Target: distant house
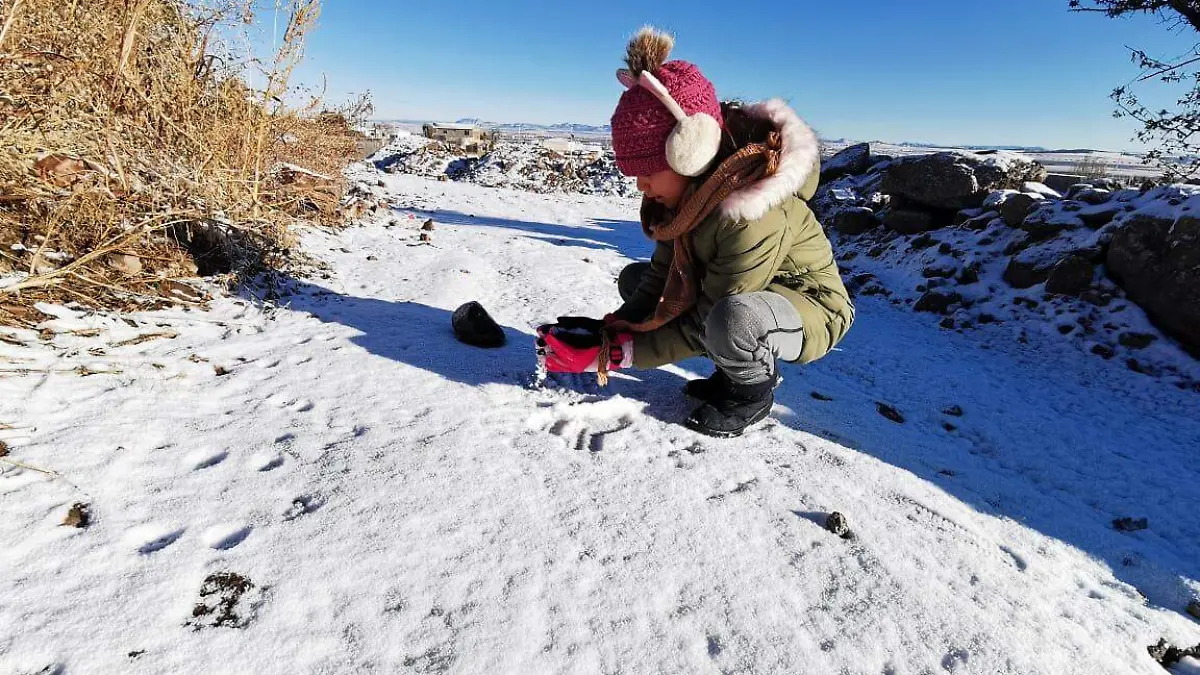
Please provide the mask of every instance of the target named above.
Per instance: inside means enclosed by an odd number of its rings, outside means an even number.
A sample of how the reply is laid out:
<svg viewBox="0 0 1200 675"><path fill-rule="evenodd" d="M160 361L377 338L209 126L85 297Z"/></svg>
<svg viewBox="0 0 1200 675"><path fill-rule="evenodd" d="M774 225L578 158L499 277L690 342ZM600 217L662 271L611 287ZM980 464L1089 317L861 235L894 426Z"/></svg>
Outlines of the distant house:
<svg viewBox="0 0 1200 675"><path fill-rule="evenodd" d="M458 146L468 153L482 153L486 148L488 140L486 132L479 127L473 125L453 124L437 124L432 123L423 125L423 132L426 137L435 140Z"/></svg>

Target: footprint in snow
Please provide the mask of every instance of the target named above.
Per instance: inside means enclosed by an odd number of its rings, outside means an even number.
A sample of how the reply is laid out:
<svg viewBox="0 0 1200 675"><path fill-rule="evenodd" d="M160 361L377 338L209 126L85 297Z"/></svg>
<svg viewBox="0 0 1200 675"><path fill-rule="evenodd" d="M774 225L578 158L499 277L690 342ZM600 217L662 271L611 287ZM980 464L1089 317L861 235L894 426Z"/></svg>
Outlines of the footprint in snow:
<svg viewBox="0 0 1200 675"><path fill-rule="evenodd" d="M228 456L228 452L224 451L200 450L188 454L185 460L185 464L195 471L206 469L217 465L224 461Z"/></svg>
<svg viewBox="0 0 1200 675"><path fill-rule="evenodd" d="M125 536L126 543L140 554L147 555L161 550L171 545L181 537L185 530L181 528L174 529L163 526L148 524L134 527L127 532Z"/></svg>
<svg viewBox="0 0 1200 675"><path fill-rule="evenodd" d="M283 456L277 453L271 452L261 452L252 456L248 462L248 466L252 469L259 472L266 472L271 471L282 466L285 460Z"/></svg>
<svg viewBox="0 0 1200 675"><path fill-rule="evenodd" d="M324 498L319 495L304 495L294 498L290 507L284 512L283 517L285 521L291 521L303 516L314 512L323 506L325 502Z"/></svg>
<svg viewBox="0 0 1200 675"><path fill-rule="evenodd" d="M242 543L251 533L252 527L239 524L220 524L207 528L202 536L203 543L210 548L217 550L226 550L231 549Z"/></svg>

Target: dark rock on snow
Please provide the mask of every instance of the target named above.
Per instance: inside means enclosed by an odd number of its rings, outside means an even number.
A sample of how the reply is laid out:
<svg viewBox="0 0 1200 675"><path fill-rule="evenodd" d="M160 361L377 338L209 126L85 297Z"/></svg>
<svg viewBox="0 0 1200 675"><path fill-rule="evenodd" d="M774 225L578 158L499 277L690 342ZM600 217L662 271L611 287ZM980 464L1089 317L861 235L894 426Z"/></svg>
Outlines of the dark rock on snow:
<svg viewBox="0 0 1200 675"><path fill-rule="evenodd" d="M947 314L950 307L962 301L962 297L959 293L934 290L931 290L924 293L917 301L914 306L914 311L923 312L929 312L939 314Z"/></svg>
<svg viewBox="0 0 1200 675"><path fill-rule="evenodd" d="M877 411L881 415L893 422L900 424L904 423L905 419L901 413L893 406L880 402L876 402Z"/></svg>
<svg viewBox="0 0 1200 675"><path fill-rule="evenodd" d="M884 225L894 231L904 234L915 234L936 229L933 216L925 211L897 208L889 208L886 212L883 219Z"/></svg>
<svg viewBox="0 0 1200 675"><path fill-rule="evenodd" d="M1125 211L1126 205L1119 202L1109 202L1096 205L1088 206L1079 210L1076 214L1086 226L1094 228L1099 228L1109 223L1119 214Z"/></svg>
<svg viewBox="0 0 1200 675"><path fill-rule="evenodd" d="M1132 332L1126 332L1119 335L1118 342L1123 346L1132 349L1144 349L1154 342L1158 338L1151 334Z"/></svg>
<svg viewBox="0 0 1200 675"><path fill-rule="evenodd" d="M1046 281L1053 266L1035 257L1019 255L1011 259L1003 274L1003 279L1011 286L1018 289L1025 289Z"/></svg>
<svg viewBox="0 0 1200 675"><path fill-rule="evenodd" d="M1139 518L1135 519L1130 517L1123 517L1113 520L1112 524L1114 528L1119 531L1128 532L1143 530L1148 528L1148 518Z"/></svg>
<svg viewBox="0 0 1200 675"><path fill-rule="evenodd" d="M844 515L836 511L829 514L826 520L825 529L839 537L845 539L849 539L853 536L848 524L848 522Z"/></svg>
<svg viewBox="0 0 1200 675"><path fill-rule="evenodd" d="M1001 204L1000 211L1005 223L1011 227L1019 227L1030 213L1044 198L1029 194L1021 193L1009 197Z"/></svg>
<svg viewBox="0 0 1200 675"><path fill-rule="evenodd" d="M1077 297L1090 287L1094 281L1095 267L1091 261L1084 257L1076 255L1068 255L1057 263L1051 270L1046 282L1046 293Z"/></svg>
<svg viewBox="0 0 1200 675"><path fill-rule="evenodd" d="M1154 660L1165 669L1171 669L1185 657L1189 657L1200 659L1200 644L1188 649L1181 649L1170 644L1164 639L1160 639L1156 645L1147 647L1147 651Z"/></svg>
<svg viewBox="0 0 1200 675"><path fill-rule="evenodd" d="M478 302L472 301L461 306L452 315L452 327L457 338L466 344L486 348L496 348L504 345L506 340L505 333Z"/></svg>
<svg viewBox="0 0 1200 675"><path fill-rule="evenodd" d="M1144 308L1155 321L1180 338L1183 343L1194 351L1200 351L1200 218L1186 215L1174 220L1136 214L1116 230L1107 253L1107 265L1110 273L1122 286L1130 298Z"/></svg>
<svg viewBox="0 0 1200 675"><path fill-rule="evenodd" d="M1068 194L1072 186L1086 182L1087 178L1083 175L1079 175L1055 173L1047 173L1042 183L1059 193Z"/></svg>
<svg viewBox="0 0 1200 675"><path fill-rule="evenodd" d="M981 231L986 229L996 218L1000 217L999 213L995 211L987 211L978 216L965 221L961 225L963 228L975 231Z"/></svg>
<svg viewBox="0 0 1200 675"><path fill-rule="evenodd" d="M845 148L824 162L821 167L820 182L824 183L848 175L859 175L868 171L873 163L870 154L870 146L867 142Z"/></svg>
<svg viewBox="0 0 1200 675"><path fill-rule="evenodd" d="M831 224L835 230L844 234L853 235L860 234L874 228L879 224L879 220L871 209L864 207L849 207L838 210L833 216Z"/></svg>
<svg viewBox="0 0 1200 675"><path fill-rule="evenodd" d="M1045 170L1040 164L1014 156L985 155L955 152L942 152L936 154L905 158L891 164L884 172L881 191L930 208L956 211L961 209L979 207L989 192L1005 188L1019 188L1024 182L1044 182Z"/></svg>
<svg viewBox="0 0 1200 675"><path fill-rule="evenodd" d="M1084 225L1083 221L1073 214L1060 212L1055 208L1053 203L1046 203L1033 210L1020 224L1020 228L1027 232L1037 240L1044 240L1055 236L1065 230L1078 228Z"/></svg>

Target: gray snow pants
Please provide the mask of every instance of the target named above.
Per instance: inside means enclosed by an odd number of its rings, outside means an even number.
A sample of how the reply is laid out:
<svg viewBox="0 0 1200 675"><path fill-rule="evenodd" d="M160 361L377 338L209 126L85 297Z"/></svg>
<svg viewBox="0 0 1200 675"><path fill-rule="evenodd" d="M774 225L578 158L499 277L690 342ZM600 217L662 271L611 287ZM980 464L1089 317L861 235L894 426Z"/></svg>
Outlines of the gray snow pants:
<svg viewBox="0 0 1200 675"><path fill-rule="evenodd" d="M736 384L747 385L759 384L773 378L777 360L794 361L800 357L804 339L801 317L789 301L779 294L767 291L727 296L716 302L704 322L701 341L709 358ZM623 300L628 300L636 290L642 276L649 267L649 263L633 263L623 270L618 279L618 289Z"/></svg>

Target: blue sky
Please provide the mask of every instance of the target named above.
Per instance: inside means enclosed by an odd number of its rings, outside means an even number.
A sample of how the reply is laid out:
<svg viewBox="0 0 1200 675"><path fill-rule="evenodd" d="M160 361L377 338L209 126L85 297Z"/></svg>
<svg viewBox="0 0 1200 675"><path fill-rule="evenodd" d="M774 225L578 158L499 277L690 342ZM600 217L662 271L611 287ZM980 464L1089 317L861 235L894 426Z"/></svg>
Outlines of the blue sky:
<svg viewBox="0 0 1200 675"><path fill-rule="evenodd" d="M1190 49L1189 34L1169 33L1149 19L1115 21L1099 15L1068 14L1066 0L878 0L707 2L609 0L603 3L545 2L329 0L296 77L311 84L326 76L330 100L369 88L374 93L378 118L451 120L470 116L496 121L607 123L621 90L612 73L620 66L627 37L646 22L672 31L678 37L673 57L695 62L714 83L720 96L753 100L776 96L786 98L824 137L959 144L1017 144L1062 147L1134 148L1132 121L1112 119L1109 92L1135 75L1125 44L1177 55Z"/></svg>

